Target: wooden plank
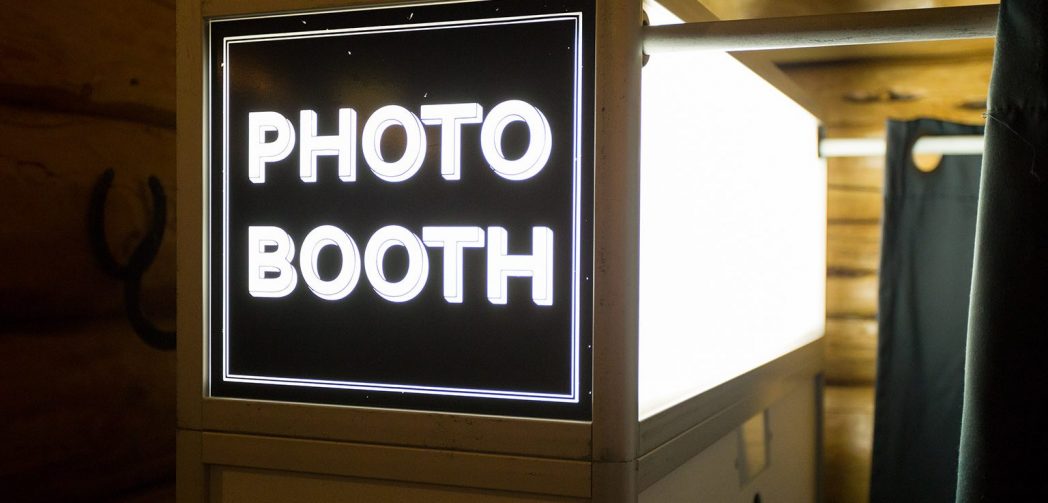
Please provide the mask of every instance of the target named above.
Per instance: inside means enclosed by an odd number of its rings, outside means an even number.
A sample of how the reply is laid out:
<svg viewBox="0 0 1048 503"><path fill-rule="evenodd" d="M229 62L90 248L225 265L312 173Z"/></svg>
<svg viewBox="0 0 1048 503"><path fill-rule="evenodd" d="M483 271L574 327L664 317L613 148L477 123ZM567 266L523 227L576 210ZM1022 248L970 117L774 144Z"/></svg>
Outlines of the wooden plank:
<svg viewBox="0 0 1048 503"><path fill-rule="evenodd" d="M920 117L930 117L962 123L983 124L984 108L970 104L985 102L993 60L985 56L961 58L858 61L783 65L783 70L798 84L823 104L821 119L826 127L882 127L886 118L908 120Z"/></svg>
<svg viewBox="0 0 1048 503"><path fill-rule="evenodd" d="M841 223L852 223L875 224L880 221L883 210L883 197L881 193L864 190L857 190L829 188L827 192L827 219L830 224Z"/></svg>
<svg viewBox="0 0 1048 503"><path fill-rule="evenodd" d="M203 437L203 460L205 464L363 478L521 492L585 498L590 496L591 467L589 462L459 452L451 451L279 438L204 432Z"/></svg>
<svg viewBox="0 0 1048 503"><path fill-rule="evenodd" d="M240 469L231 467L214 467L211 476L211 497L207 501L218 503L277 503L300 502L349 503L391 503L414 502L437 503L576 503L589 502L589 498L571 498L499 491L458 488L448 486L313 475L298 473Z"/></svg>
<svg viewBox="0 0 1048 503"><path fill-rule="evenodd" d="M39 112L0 106L0 197L8 210L0 214L0 244L5 249L0 288L0 318L10 321L81 316L110 316L123 311L121 283L103 273L91 251L87 233L87 215L91 190L104 169L115 168L116 178L107 203L106 218L110 246L119 261L124 261L141 240L149 221L151 202L145 182L149 174L157 174L168 193L168 228L158 258L146 275L143 290L144 308L153 315L171 314L174 294L174 135L172 130L133 123L85 116Z"/></svg>
<svg viewBox="0 0 1048 503"><path fill-rule="evenodd" d="M0 436L4 441L4 455L0 457L0 469L4 482L4 499L10 501L100 501L142 487L171 481L174 474L174 395L175 361L173 353L156 351L144 345L122 319L84 323L14 328L8 327L0 339L0 354L4 354L4 365L0 366L0 400L4 413Z"/></svg>
<svg viewBox="0 0 1048 503"><path fill-rule="evenodd" d="M883 168L876 158L835 158L828 162L827 288L827 315L866 318L875 317L877 306L877 275L880 259L881 228ZM872 365L868 362L855 362L852 357L841 353L838 346L828 341L826 360L828 381L841 380L863 380L864 372ZM828 338L833 326L831 321L826 328Z"/></svg>
<svg viewBox="0 0 1048 503"><path fill-rule="evenodd" d="M884 186L885 170L885 157L838 157L827 159L827 179L828 187L836 189L864 191L881 194ZM882 130L873 136L880 138L884 138L884 131Z"/></svg>
<svg viewBox="0 0 1048 503"><path fill-rule="evenodd" d="M870 465L872 449L874 390L871 386L848 387L844 386L826 386L824 398L824 477L823 484L825 501L859 503L868 501Z"/></svg>
<svg viewBox="0 0 1048 503"><path fill-rule="evenodd" d="M210 431L231 431L261 435L428 448L434 449L496 453L578 460L589 459L591 452L591 423L575 421L550 421L494 416L465 416L458 414L359 407L350 409L332 406L219 399L205 399L202 406L203 418L202 429Z"/></svg>
<svg viewBox="0 0 1048 503"><path fill-rule="evenodd" d="M875 273L879 270L882 229L879 223L832 223L827 226L827 267L829 275L851 275Z"/></svg>
<svg viewBox="0 0 1048 503"><path fill-rule="evenodd" d="M6 2L0 24L0 104L16 105L48 110L124 119L170 128L174 127L174 31L173 0L96 0L84 2L71 2L60 0L35 0L30 2Z"/></svg>
<svg viewBox="0 0 1048 503"><path fill-rule="evenodd" d="M825 377L828 385L871 385L875 382L876 374L878 326L876 320L850 319L828 319L826 327L826 370Z"/></svg>
<svg viewBox="0 0 1048 503"><path fill-rule="evenodd" d="M832 318L838 317L845 318L874 319L877 313L878 293L878 278L876 274L868 274L860 276L832 276L827 279L826 303L827 317Z"/></svg>

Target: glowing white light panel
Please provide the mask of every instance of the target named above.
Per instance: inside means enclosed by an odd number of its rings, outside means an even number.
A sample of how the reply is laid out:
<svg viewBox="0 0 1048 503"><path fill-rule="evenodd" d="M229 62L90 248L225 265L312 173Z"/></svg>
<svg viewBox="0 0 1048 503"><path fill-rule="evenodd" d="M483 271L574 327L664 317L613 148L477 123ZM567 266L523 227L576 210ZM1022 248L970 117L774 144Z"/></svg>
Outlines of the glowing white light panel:
<svg viewBox="0 0 1048 503"><path fill-rule="evenodd" d="M643 70L641 196L639 414L642 419L699 394L808 343L823 334L825 303L825 165L817 156L817 121L812 115L726 53L698 52L654 55ZM654 25L680 21L659 6L645 5Z"/></svg>

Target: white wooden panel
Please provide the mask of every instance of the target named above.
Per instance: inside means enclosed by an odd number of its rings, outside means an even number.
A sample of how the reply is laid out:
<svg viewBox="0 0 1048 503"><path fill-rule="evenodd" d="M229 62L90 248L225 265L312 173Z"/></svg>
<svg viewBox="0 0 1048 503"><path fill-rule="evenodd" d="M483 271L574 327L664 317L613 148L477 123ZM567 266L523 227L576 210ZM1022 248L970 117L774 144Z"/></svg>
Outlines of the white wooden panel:
<svg viewBox="0 0 1048 503"><path fill-rule="evenodd" d="M215 467L211 472L212 501L224 503L284 503L294 501L321 503L361 502L376 503L424 502L431 503L467 503L480 502L503 503L560 503L589 501L585 499L563 498L529 494L474 490L452 487L359 479L329 477L295 473Z"/></svg>
<svg viewBox="0 0 1048 503"><path fill-rule="evenodd" d="M638 500L642 503L707 502L728 503L750 503L758 493L762 501L799 503L816 501L816 416L815 385L798 387L769 408L767 417L770 439L767 447L768 465L749 482L742 483L735 463L739 457L737 430L728 434L641 493Z"/></svg>

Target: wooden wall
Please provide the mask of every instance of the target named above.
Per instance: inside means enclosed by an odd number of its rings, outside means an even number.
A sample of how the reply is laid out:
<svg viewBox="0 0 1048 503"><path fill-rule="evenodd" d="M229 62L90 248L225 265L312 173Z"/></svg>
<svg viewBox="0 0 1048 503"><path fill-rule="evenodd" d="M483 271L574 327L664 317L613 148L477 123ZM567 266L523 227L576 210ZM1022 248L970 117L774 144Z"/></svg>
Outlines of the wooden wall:
<svg viewBox="0 0 1048 503"><path fill-rule="evenodd" d="M151 173L159 177L168 195L168 230L159 256L144 279L143 303L149 316L164 328L173 329L174 297L174 0L36 0L5 3L0 22L0 197L4 211L0 212L0 321L0 410L4 411L0 465L4 501L171 501L174 459L174 354L149 348L134 335L123 315L122 285L102 272L90 251L86 223L90 191L104 169L113 168L117 176L106 207L109 244L119 260L125 260L146 230L151 210L146 180Z"/></svg>

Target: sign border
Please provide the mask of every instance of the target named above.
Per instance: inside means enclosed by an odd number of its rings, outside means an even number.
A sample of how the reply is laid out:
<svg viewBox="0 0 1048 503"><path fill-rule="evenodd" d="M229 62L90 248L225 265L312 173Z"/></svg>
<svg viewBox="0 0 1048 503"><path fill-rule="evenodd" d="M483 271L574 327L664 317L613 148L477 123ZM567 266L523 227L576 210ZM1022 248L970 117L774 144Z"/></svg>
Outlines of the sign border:
<svg viewBox="0 0 1048 503"><path fill-rule="evenodd" d="M582 202L581 186L582 170L582 122L583 50L584 40L583 25L584 11L571 12L392 25L360 27L318 31L304 31L223 37L222 114L222 224L222 314L222 378L224 382L370 391L544 402L575 403L580 402L580 323L581 297L580 293ZM228 253L229 161L228 157L229 131L228 125L230 60L228 56L230 44L266 41L349 36L532 23L571 21L575 23L574 62L572 200L572 279L570 389L569 393L553 393L471 388L456 388L402 384L343 381L235 374L229 372L229 322ZM214 40L209 29L208 77L207 82L209 108L213 93L213 54ZM208 353L213 350L214 315L209 308L208 321ZM213 145L208 141L208 179L214 176ZM208 395L213 396L213 359L208 357ZM259 18L252 16L211 20L208 24ZM209 225L207 252L212 253L214 243L212 229ZM214 193L209 189L208 200L209 213L213 215ZM214 276L209 263L207 281L209 287L214 284ZM325 14L365 9L350 9L318 12L313 14ZM208 130L212 131L212 114L208 115Z"/></svg>

